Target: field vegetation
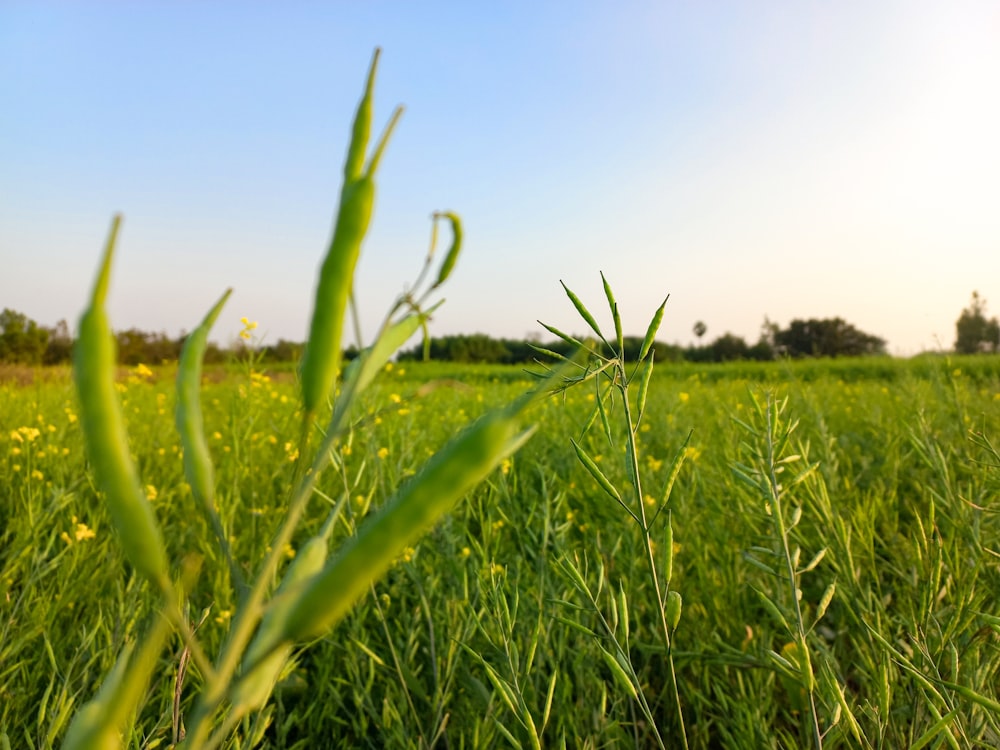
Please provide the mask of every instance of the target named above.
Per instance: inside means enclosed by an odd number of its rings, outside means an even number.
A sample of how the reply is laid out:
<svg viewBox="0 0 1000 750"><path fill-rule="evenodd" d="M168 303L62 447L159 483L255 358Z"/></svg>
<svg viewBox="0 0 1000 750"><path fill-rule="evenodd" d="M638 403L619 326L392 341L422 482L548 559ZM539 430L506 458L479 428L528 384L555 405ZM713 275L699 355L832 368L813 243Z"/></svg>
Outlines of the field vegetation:
<svg viewBox="0 0 1000 750"><path fill-rule="evenodd" d="M801 568L826 551L800 582L821 731L827 747L997 746L998 633L998 458L989 441L1000 412L997 360L979 356L885 368L869 360L772 364L749 373L722 366L656 369L638 435L649 508L655 508L679 451L684 458L667 504L672 525L672 586L684 599L672 646L688 738L692 747L794 747L812 741L795 640L764 597L787 609L765 498L737 476L761 451L766 431L748 432L771 399L789 399L779 419L799 422L784 449L792 473L816 467L784 491L799 521L788 533ZM594 391L584 386L536 405L537 434L422 541L408 549L335 630L295 659L260 727L265 746L386 746L490 747L529 743L531 725L545 744L588 747L655 743L637 699L640 690L668 746L677 746L677 721L639 529L583 468L569 440L577 439L616 486L629 485L622 427L610 418L614 448L600 429L579 437L594 407ZM0 584L0 724L13 747L48 747L62 736L71 713L98 688L124 643L139 636L157 597L124 562L106 510L88 478L76 403L69 378L51 373L33 383L0 385L5 493ZM464 422L523 393L529 377L516 368L404 364L386 367L367 399L368 424L343 442L344 472L326 477L317 492L335 498L346 476L351 486L348 512L332 534L342 540ZM208 373L204 387L206 429L218 473L218 508L237 560L250 571L273 535L297 456L296 385L292 374L248 368ZM187 607L208 647L222 639L237 602L183 476L169 367L123 369L118 384L140 471L173 556L196 548L209 558ZM176 688L186 660L180 641L162 655L143 713L145 733L134 738L136 747L166 746L188 707L188 690ZM631 690L603 657L616 639L628 643ZM316 506L286 557L321 526L327 511ZM651 541L660 556L665 535L658 525ZM835 587L820 618L816 609L833 583Z"/></svg>

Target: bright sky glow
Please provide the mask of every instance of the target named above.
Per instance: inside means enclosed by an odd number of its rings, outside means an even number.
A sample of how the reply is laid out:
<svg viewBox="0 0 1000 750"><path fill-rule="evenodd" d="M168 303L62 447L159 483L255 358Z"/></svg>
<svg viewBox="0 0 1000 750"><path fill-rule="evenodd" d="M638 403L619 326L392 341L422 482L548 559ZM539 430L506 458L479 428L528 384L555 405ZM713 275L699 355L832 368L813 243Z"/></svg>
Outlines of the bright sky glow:
<svg viewBox="0 0 1000 750"><path fill-rule="evenodd" d="M728 331L755 342L764 316L784 326L793 318L838 316L888 341L890 351L904 355L953 345L956 319L975 288L1000 312L1000 7L985 2L549 2L497 3L5 2L0 9L0 301L46 325L79 317L114 211L125 215L109 302L113 325L175 334L193 327L227 285L236 288L216 331L223 343L238 335L241 315L258 321L267 341L305 339L315 273L328 244L350 123L374 46L383 48L376 98L376 133L399 102L408 107L382 164L373 230L363 252L356 288L368 336L421 265L434 209L453 209L465 219L467 245L431 329L436 334L481 332L517 338L540 332L536 318L571 331L584 331L558 282L562 279L596 310L602 306L601 270L614 286L628 332L639 336L664 295L671 294L660 339L688 344L697 319L708 324L707 341Z"/></svg>

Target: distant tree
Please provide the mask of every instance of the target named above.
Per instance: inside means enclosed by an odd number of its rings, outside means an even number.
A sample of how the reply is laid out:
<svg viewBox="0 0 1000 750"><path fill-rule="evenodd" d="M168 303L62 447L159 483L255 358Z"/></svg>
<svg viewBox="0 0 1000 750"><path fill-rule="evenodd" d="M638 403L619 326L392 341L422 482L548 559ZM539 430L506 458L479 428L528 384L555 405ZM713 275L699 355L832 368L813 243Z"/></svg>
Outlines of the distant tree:
<svg viewBox="0 0 1000 750"><path fill-rule="evenodd" d="M118 363L125 365L132 366L140 364L159 364L164 361L177 360L183 343L183 337L175 340L169 338L164 332L153 333L131 328L124 331L120 331L115 334L118 347Z"/></svg>
<svg viewBox="0 0 1000 750"><path fill-rule="evenodd" d="M264 347L262 352L264 360L272 362L294 362L298 361L304 348L304 344L283 339L279 339L276 343ZM357 348L352 345L344 354L345 361L349 361L357 356L358 352Z"/></svg>
<svg viewBox="0 0 1000 750"><path fill-rule="evenodd" d="M42 363L49 336L48 331L23 314L6 308L0 314L0 361L21 364L37 365Z"/></svg>
<svg viewBox="0 0 1000 750"><path fill-rule="evenodd" d="M64 318L58 322L54 328L46 329L48 336L47 344L43 359L43 364L50 365L59 364L70 361L72 354L73 339L66 321Z"/></svg>
<svg viewBox="0 0 1000 750"><path fill-rule="evenodd" d="M969 307L964 309L956 323L956 337L955 348L956 352L966 354L982 352L996 352L1000 346L1000 326L996 317L990 319L986 319L986 300L979 296L978 292L974 290Z"/></svg>
<svg viewBox="0 0 1000 750"><path fill-rule="evenodd" d="M749 356L750 348L743 338L727 332L713 341L708 347L711 352L711 361L720 362L747 359Z"/></svg>
<svg viewBox="0 0 1000 750"><path fill-rule="evenodd" d="M838 317L831 319L792 320L787 329L781 329L775 335L776 349L792 357L828 357L885 354L885 341L879 337L862 332Z"/></svg>

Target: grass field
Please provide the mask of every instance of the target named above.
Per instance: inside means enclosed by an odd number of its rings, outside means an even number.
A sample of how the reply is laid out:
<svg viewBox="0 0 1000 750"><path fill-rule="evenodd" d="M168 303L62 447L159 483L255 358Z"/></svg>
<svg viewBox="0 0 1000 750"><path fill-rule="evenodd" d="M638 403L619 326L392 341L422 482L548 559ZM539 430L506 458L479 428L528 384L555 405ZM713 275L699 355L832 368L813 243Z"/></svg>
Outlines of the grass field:
<svg viewBox="0 0 1000 750"><path fill-rule="evenodd" d="M486 747L529 746L606 747L679 745L681 720L691 747L800 747L813 743L810 696L825 747L1000 747L1000 502L1000 458L989 442L1000 421L1000 361L996 358L932 358L908 362L886 360L659 368L653 376L636 452L649 511L655 512L677 456L684 458L666 506L672 526L670 589L681 593L684 608L670 641L683 719L674 703L641 529L580 463L569 440L576 439L613 485L629 487L623 425L612 406L608 422L612 443L599 425L580 437L596 400L588 386L542 401L529 415L540 427L532 439L393 566L330 635L301 652L266 711L246 719L231 747L383 747ZM73 712L96 691L123 645L143 631L156 609L156 595L128 566L87 470L74 391L67 372L0 382L0 729L11 748L57 746ZM287 558L320 527L335 497L349 493L348 511L334 531L334 546L460 427L492 406L509 402L531 384L521 370L405 363L386 368L367 397L368 414L341 447L342 469L324 474ZM203 394L211 453L216 461L219 511L237 561L248 572L256 568L280 520L294 468L300 418L294 375L247 367L208 373ZM207 650L220 644L236 606L225 566L185 482L173 418L172 369L122 371L118 386L143 484L164 529L172 561L197 551L206 558L187 607ZM177 640L162 656L132 747L167 747L200 681ZM789 615L794 609L774 507L745 475L769 454L769 418L799 425L783 445L772 443L771 469L789 469L780 495L807 646L798 645ZM667 565L665 513L649 529L660 566ZM788 400L783 413L768 405L768 393Z"/></svg>

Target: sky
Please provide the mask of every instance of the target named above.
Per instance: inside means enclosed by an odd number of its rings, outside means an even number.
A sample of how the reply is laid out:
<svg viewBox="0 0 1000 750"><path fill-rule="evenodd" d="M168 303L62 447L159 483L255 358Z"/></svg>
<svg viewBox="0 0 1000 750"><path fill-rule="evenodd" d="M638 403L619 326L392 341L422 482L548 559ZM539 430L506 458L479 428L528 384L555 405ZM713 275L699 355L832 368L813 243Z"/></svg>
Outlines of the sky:
<svg viewBox="0 0 1000 750"><path fill-rule="evenodd" d="M354 281L363 334L368 341L397 296L414 282L427 251L432 211L453 209L465 222L465 248L430 327L434 335L479 332L518 339L544 333L538 319L572 333L586 331L559 285L562 280L610 327L599 274L603 271L616 293L626 333L641 336L663 297L670 295L659 339L688 345L696 321L707 324L706 342L728 331L755 343L765 318L785 327L794 318L841 317L903 355L952 347L958 315L978 289L994 316L1000 309L1000 5L991 1L675 2L670 0L451 2L0 2L0 308L12 308L47 326L65 318L73 328L87 299L112 216L124 214L108 304L113 326L176 334L193 328L227 286L235 289L213 337L224 344L235 339L246 315L263 342L306 339L316 274L329 243L350 127L374 48L382 47L375 99L375 134L399 103L407 108L379 167L375 214Z"/></svg>

